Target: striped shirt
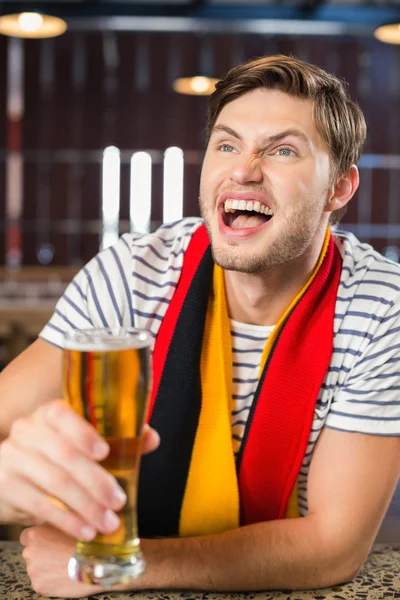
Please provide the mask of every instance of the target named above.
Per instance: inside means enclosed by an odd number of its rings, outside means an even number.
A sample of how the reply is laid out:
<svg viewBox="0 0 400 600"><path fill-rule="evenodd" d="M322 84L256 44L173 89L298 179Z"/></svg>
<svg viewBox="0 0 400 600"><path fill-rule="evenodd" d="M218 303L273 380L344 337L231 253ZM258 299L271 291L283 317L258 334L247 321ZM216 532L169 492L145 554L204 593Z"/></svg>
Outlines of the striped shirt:
<svg viewBox="0 0 400 600"><path fill-rule="evenodd" d="M232 412L232 439L235 456L238 454L243 436L247 420L252 404L253 398L258 382L261 355L267 340L274 327L253 325L237 322L231 319L230 326L232 345L232 398L234 405Z"/></svg>
<svg viewBox="0 0 400 600"><path fill-rule="evenodd" d="M333 350L331 362L317 400L313 424L299 478L299 502L301 514L307 514L307 480L312 453L323 426L339 430L386 436L400 436L400 266L377 253L370 245L361 243L350 233L335 231L334 238L343 260L342 270L335 311ZM74 278L57 304L54 314L39 336L58 347L63 347L63 334L70 329L83 329L98 327L132 326L150 330L155 340L161 323L179 280L185 251L193 234L202 223L200 218L188 218L176 223L165 225L152 234L124 234L116 245L99 253ZM244 324L231 321L233 356L233 391L232 434L235 453L239 448L257 382L259 362L263 348L272 328Z"/></svg>

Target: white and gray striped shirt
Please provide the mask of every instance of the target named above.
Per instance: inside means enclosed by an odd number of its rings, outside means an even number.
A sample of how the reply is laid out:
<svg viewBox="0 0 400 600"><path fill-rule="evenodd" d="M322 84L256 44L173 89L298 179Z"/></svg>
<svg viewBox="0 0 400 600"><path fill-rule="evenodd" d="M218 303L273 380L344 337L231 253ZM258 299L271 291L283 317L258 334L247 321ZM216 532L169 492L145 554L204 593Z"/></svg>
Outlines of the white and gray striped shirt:
<svg viewBox="0 0 400 600"><path fill-rule="evenodd" d="M367 244L361 244L351 233L335 232L335 241L343 259L343 264L334 320L334 348L330 365L318 397L312 429L299 477L299 502L302 515L307 514L307 477L313 449L321 431L324 426L339 430L387 436L400 436L400 297L400 266L383 257ZM184 255L192 235L203 222L198 218L189 218L164 226L151 234L124 234L117 244L101 252L78 273L58 303L53 316L40 334L43 339L59 347L63 347L63 334L72 328L132 326L150 330L155 338L179 279ZM259 363L265 342L273 328L239 323L231 320L231 329L233 352L233 392L232 433L234 452L238 452L257 383Z"/></svg>

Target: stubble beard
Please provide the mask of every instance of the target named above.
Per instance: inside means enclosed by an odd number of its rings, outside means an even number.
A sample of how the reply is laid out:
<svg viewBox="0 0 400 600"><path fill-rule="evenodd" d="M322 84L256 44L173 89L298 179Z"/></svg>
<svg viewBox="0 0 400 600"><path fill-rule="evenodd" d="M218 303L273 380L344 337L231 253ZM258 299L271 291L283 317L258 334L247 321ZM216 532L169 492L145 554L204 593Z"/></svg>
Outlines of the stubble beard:
<svg viewBox="0 0 400 600"><path fill-rule="evenodd" d="M279 238L274 240L266 250L252 254L243 254L243 248L240 244L233 241L227 243L231 248L218 249L214 248L211 223L212 217L206 203L202 198L200 193L199 202L200 208L211 242L211 248L214 261L217 265L226 270L235 271L250 274L263 274L274 268L287 264L299 257L308 249L319 227L326 197L321 197L304 207L295 206L291 214L284 219Z"/></svg>

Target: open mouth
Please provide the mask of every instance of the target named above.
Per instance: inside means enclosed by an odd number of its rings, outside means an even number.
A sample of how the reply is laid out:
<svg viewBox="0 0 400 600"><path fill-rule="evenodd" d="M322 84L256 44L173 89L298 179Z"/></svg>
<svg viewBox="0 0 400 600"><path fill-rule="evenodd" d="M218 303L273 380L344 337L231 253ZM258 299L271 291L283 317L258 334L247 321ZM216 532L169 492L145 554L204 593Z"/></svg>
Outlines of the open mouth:
<svg viewBox="0 0 400 600"><path fill-rule="evenodd" d="M225 225L230 228L235 230L240 229L260 227L272 219L273 213L271 209L259 202L239 200L226 200L222 206L222 218Z"/></svg>

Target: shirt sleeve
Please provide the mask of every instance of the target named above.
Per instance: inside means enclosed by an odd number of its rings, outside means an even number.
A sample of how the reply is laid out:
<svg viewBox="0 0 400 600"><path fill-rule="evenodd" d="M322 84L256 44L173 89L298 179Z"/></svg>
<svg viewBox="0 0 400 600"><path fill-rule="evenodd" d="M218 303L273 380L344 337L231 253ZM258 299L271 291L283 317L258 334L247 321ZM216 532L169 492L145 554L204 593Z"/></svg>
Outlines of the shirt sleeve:
<svg viewBox="0 0 400 600"><path fill-rule="evenodd" d="M129 245L123 236L115 245L101 252L90 261L86 266L81 269L68 286L65 292L58 302L51 318L39 335L44 340L60 348L64 347L64 334L74 329L82 330L86 329L110 327L134 327L130 279L132 258Z"/></svg>
<svg viewBox="0 0 400 600"><path fill-rule="evenodd" d="M346 431L386 436L400 436L400 307L397 301L381 320L374 334L368 344L355 361L343 385L335 394L327 417L326 426L335 429Z"/></svg>

